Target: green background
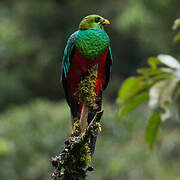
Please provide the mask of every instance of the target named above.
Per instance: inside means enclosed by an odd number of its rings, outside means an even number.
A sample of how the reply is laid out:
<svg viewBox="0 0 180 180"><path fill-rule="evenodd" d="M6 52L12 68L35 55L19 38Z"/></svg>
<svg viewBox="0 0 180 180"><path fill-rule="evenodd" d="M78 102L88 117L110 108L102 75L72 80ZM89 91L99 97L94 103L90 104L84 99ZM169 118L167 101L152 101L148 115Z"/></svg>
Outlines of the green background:
<svg viewBox="0 0 180 180"><path fill-rule="evenodd" d="M0 5L0 179L5 180L35 180L50 179L50 174L53 170L50 164L50 158L59 153L64 140L70 134L71 130L70 114L69 109L64 99L64 95L62 87L60 83L60 76L61 62L65 45L70 34L77 30L79 23L84 16L91 14L98 14L110 20L111 24L105 28L110 37L114 61L111 81L104 95L104 107L105 111L102 121L102 132L98 138L93 164L95 171L89 175L87 179L108 180L110 179L115 180L119 179L126 180L178 180L180 176L179 168L180 164L180 147L179 132L180 122L178 118L174 117L172 121L168 122L163 125L159 135L158 140L153 151L149 150L144 139L144 134L146 122L149 115L149 111L145 104L140 107L134 112L128 116L122 119L118 119L118 107L116 102L117 94L122 82L126 77L136 74L136 68L144 66L148 57L163 53L166 54L173 54L177 59L179 56L179 45L172 42L173 37L175 33L171 28L174 20L180 16L179 8L180 6L180 1L174 0L93 0L89 1L85 0L38 0L34 1L16 0L1 0Z"/></svg>

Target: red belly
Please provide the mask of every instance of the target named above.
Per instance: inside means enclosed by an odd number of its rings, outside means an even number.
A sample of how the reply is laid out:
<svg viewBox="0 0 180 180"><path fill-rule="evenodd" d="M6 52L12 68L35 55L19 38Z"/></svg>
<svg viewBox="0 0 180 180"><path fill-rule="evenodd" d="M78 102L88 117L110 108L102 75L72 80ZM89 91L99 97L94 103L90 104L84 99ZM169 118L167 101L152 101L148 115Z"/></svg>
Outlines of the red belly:
<svg viewBox="0 0 180 180"><path fill-rule="evenodd" d="M76 98L75 95L74 95L77 90L80 80L80 76L89 74L88 73L88 69L93 66L97 64L98 64L98 73L95 88L96 95L98 96L102 90L102 87L106 78L105 69L106 58L108 50L108 48L106 52L104 55L93 60L88 60L83 56L76 50L72 59L70 67L68 71L67 78L67 82L69 87L72 94L72 98Z"/></svg>

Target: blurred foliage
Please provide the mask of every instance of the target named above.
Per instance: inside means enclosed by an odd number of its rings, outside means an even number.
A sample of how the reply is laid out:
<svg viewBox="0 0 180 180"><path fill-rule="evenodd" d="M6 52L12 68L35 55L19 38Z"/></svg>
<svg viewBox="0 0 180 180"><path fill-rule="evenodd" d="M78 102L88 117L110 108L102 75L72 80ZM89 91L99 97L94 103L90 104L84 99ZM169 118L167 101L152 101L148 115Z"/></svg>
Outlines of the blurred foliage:
<svg viewBox="0 0 180 180"><path fill-rule="evenodd" d="M112 101L116 98L117 90L122 79L135 73L135 69L141 64L145 64L144 59L155 54L163 52L176 54L176 49L174 49L167 43L171 38L169 26L174 18L180 16L178 9L180 3L175 0L154 0L150 1L146 0L120 0L122 1L110 0L89 1L77 0L72 1L68 0L39 0L35 1L13 0L1 0L0 5L0 97L0 109L4 109L9 105L17 103L24 103L34 97L46 97L50 99L56 100L63 97L63 92L59 82L60 78L61 60L63 52L68 36L76 30L81 19L88 14L99 14L109 19L112 23L106 29L111 38L112 49L114 58L113 78L109 86L114 88L109 88L106 97Z"/></svg>
<svg viewBox="0 0 180 180"><path fill-rule="evenodd" d="M105 110L102 121L102 132L98 138L93 164L95 171L89 174L87 179L110 180L115 180L119 179L128 180L169 180L171 179L178 180L180 174L179 170L180 160L180 143L179 130L172 131L169 125L164 127L164 131L160 133L161 140L158 144L158 149L154 149L154 152L149 152L144 140L144 131L145 121L143 124L143 120L146 116L143 109L139 108L128 117L124 118L121 124L117 121L118 109L116 106L111 106L105 103ZM58 103L53 103L46 100L42 100L34 100L30 103L24 106L15 106L0 115L0 160L1 164L0 169L0 179L3 180L7 179L20 180L31 180L50 179L50 174L53 170L51 167L50 158L61 151L61 146L71 130L70 114L68 106L64 102ZM180 126L180 122L173 122L177 125ZM133 119L130 123L126 118ZM139 117L139 113L142 113L141 117Z"/></svg>
<svg viewBox="0 0 180 180"><path fill-rule="evenodd" d="M1 128L0 133L0 160L1 164L0 173L0 179L11 179L15 180L22 179L30 179L34 180L43 179L49 179L51 167L50 159L53 154L51 153L57 153L61 150L61 145L66 136L70 133L70 129L71 125L69 119L70 119L68 109L64 107L64 103L58 104L52 104L45 101L36 100L24 107L15 107L9 110L5 113L0 116L0 124Z"/></svg>
<svg viewBox="0 0 180 180"><path fill-rule="evenodd" d="M140 76L135 77L131 77L126 80L119 91L119 96L118 100L120 107L120 117L126 115L133 110L142 103L148 100L149 102L149 106L152 110L152 113L149 118L146 128L146 140L150 147L152 148L154 142L156 138L159 128L160 124L166 120L172 117L173 112L170 108L173 106L174 108L179 109L180 90L179 86L180 82L180 63L176 59L169 55L158 55L158 58L152 57L148 59L148 63L149 67L147 68L142 68L137 70ZM178 29L180 26L180 20L178 19L174 22L173 29ZM173 40L178 41L179 32Z"/></svg>
<svg viewBox="0 0 180 180"><path fill-rule="evenodd" d="M173 26L173 30L177 30L180 26L180 18L178 19L176 19ZM175 37L174 38L175 43L176 42L180 40L180 33L179 31Z"/></svg>
<svg viewBox="0 0 180 180"><path fill-rule="evenodd" d="M169 28L175 18L180 17L179 7L180 1L174 0L98 0L85 1L83 0L38 0L34 1L14 0L0 0L0 7L0 109L1 113L0 118L0 179L27 180L49 179L49 175L52 171L49 161L51 157L60 152L61 148L60 146L71 131L71 126L69 110L63 103L52 103L49 100L58 100L64 96L59 80L60 80L61 59L63 55L63 50L70 34L77 30L79 22L84 16L95 13L107 18L112 22L106 29L111 39L111 43L114 60L113 71L113 77L108 88L105 93L105 98L113 102L116 97L121 81L129 75L134 75L137 67L145 64L145 59L150 56L154 56L159 53L172 54L179 59L178 48L169 43L174 35ZM174 127L180 126L178 118L173 118L172 121L166 121L162 126L164 131L159 133L158 150L154 149L153 153L149 153L144 141L144 132L145 124L144 120L150 113L144 105L140 107L125 117L122 124L116 121L118 117L118 109L107 104L105 107L105 112L102 125L103 131L98 138L95 154L95 167L96 171L87 178L102 180L110 179L115 180L119 179L128 180L167 180L171 179L178 180L180 176L179 169L180 156L179 131ZM149 97L146 92L141 96L136 98L135 104L128 107L129 111ZM135 83L143 92L147 87L146 81L143 85L141 78L137 78ZM127 87L127 92L133 87L134 80L132 79L129 87ZM48 100L31 100L38 97L39 98L46 97ZM157 115L156 122L152 121L149 126L152 127L153 123L159 122ZM18 103L23 103L25 105L17 106ZM174 40L179 40L178 34ZM161 72L155 68L157 74ZM133 94L136 94L136 87ZM141 82L143 86L138 86ZM124 115L128 113L124 110ZM125 100L128 102L131 98Z"/></svg>

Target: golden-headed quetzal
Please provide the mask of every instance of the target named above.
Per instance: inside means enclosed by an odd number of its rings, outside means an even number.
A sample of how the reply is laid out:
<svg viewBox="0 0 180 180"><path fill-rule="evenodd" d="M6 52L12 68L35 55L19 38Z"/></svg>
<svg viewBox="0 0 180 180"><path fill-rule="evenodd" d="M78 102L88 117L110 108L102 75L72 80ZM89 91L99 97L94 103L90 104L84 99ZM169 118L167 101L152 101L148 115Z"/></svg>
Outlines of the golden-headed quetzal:
<svg viewBox="0 0 180 180"><path fill-rule="evenodd" d="M82 19L79 26L79 30L73 33L70 37L65 48L64 53L62 64L62 82L65 93L66 99L70 107L73 119L77 119L80 118L80 114L82 109L83 102L79 102L77 93L77 89L82 77L85 77L88 73L89 68L97 64L97 76L96 83L94 89L97 99L96 103L97 103L99 107L97 110L101 110L102 95L102 91L105 90L108 84L110 77L112 62L112 57L110 45L110 40L107 34L104 30L104 25L111 23L108 20L98 15L89 15ZM88 124L92 120L91 117L88 117Z"/></svg>

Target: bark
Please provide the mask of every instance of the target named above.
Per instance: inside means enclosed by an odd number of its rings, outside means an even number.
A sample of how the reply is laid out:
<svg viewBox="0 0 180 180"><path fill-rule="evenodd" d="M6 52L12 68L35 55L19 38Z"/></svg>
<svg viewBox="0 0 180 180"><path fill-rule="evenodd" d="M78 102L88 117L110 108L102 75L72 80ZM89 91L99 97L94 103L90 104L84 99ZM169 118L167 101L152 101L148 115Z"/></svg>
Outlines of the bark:
<svg viewBox="0 0 180 180"><path fill-rule="evenodd" d="M88 114L89 108L86 103L83 103L83 105L80 119L79 123L80 125L81 135L84 133L88 125L87 118L88 120Z"/></svg>

